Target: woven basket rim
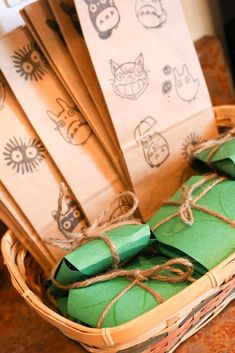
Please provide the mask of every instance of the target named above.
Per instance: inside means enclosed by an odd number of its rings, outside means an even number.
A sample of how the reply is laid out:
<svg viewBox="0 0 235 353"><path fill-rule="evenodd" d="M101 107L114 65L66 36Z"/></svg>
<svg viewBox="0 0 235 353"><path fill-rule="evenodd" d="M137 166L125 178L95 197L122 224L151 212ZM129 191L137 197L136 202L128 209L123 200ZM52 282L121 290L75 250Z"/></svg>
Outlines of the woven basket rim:
<svg viewBox="0 0 235 353"><path fill-rule="evenodd" d="M2 237L2 251L5 262L13 279L14 284L16 288L29 304L34 307L39 314L41 311L43 317L47 316L49 322L57 326L59 320L59 330L67 329L74 330L81 335L80 339L82 343L87 343L91 338L95 340L97 345L104 344L115 345L117 342L117 336L122 338L122 343L128 340L129 335L134 337L139 333L140 337L147 332L156 331L156 325L160 329L159 334L167 330L172 322L179 324L198 302L204 300L209 296L216 293L220 290L220 286L231 279L235 271L230 268L235 268L235 252L214 269L186 288L160 305L154 308L137 318L121 325L110 328L104 328L100 329L87 327L73 322L57 313L43 303L39 297L29 289L15 261L17 255L22 246L19 246L19 242L14 237L13 232L9 231ZM169 308L177 301L179 309L174 311L174 314L170 313ZM156 318L159 312L159 307L165 314L163 318L156 323ZM13 253L18 245L18 249L14 254L13 260ZM194 293L194 300L192 300L192 293Z"/></svg>

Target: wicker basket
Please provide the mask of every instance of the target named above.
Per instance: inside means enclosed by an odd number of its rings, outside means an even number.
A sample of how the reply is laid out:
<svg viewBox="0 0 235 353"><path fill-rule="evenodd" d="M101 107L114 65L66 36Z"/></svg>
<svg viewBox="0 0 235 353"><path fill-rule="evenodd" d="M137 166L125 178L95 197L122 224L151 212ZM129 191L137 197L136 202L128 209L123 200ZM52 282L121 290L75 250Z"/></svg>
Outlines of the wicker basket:
<svg viewBox="0 0 235 353"><path fill-rule="evenodd" d="M64 334L70 338L79 342L88 352L107 353L140 353L144 352L161 353L172 352L185 340L209 322L235 298L235 252L218 266L185 289L165 302L141 316L118 327L98 329L91 328L72 322L59 314L43 302L40 290L40 281L42 272L31 256L9 230L2 239L2 251L5 263L10 273L13 284L17 291L34 310L42 317L56 327ZM218 124L222 126L232 124L235 116L235 107L231 106L215 107L215 114Z"/></svg>
<svg viewBox="0 0 235 353"><path fill-rule="evenodd" d="M68 337L79 342L90 352L100 352L104 353L127 352L133 353L142 352L153 352L160 353L171 352L184 340L194 333L211 320L235 297L235 253L218 266L191 285L176 295L152 310L134 320L114 328L92 329L75 323L63 317L45 305L37 289L37 283L31 283L37 277L41 277L36 274L28 273L27 269L29 268L26 264L31 256L14 236L10 231L3 237L2 244L2 251L5 262L11 275L12 282L14 286L19 293L32 308L37 311L39 315L62 331ZM35 266L30 266L31 270L35 271Z"/></svg>

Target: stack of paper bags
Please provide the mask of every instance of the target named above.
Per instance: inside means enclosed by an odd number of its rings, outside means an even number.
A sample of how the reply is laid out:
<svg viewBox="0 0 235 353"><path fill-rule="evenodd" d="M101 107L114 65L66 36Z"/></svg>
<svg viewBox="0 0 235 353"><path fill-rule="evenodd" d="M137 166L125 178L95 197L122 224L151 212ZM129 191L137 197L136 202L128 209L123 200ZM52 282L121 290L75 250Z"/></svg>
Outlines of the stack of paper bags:
<svg viewBox="0 0 235 353"><path fill-rule="evenodd" d="M37 256L44 267L50 268L66 254L62 251L45 244L49 237L62 238L57 226L57 202L61 183L68 185L69 191L60 219L65 231L73 232L93 223L113 198L126 189L134 191L139 201L139 213L143 221L149 218L167 197L173 193L189 173L188 162L193 147L198 141L215 137L217 133L210 101L200 66L187 29L179 0L153 3L153 17L147 17L140 1L119 2L113 1L72 1L40 0L28 6L22 11L27 27L17 29L0 40L0 69L5 78L0 77L0 114L2 121L0 152L1 178L1 215L27 246L30 251ZM130 205L122 201L112 213L114 217Z"/></svg>

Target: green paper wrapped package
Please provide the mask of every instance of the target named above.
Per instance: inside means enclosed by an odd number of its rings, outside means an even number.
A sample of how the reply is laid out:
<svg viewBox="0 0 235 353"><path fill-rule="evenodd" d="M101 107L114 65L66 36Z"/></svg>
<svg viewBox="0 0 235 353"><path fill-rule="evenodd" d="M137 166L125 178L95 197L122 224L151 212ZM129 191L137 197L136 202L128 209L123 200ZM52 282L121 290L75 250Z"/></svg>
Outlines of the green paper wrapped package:
<svg viewBox="0 0 235 353"><path fill-rule="evenodd" d="M79 323L80 323L80 322L72 317L68 314L68 296L64 297L62 297L57 299L56 302L56 306L60 313L65 317L71 320L72 321Z"/></svg>
<svg viewBox="0 0 235 353"><path fill-rule="evenodd" d="M101 316L106 308L115 297L131 283L127 278L116 278L105 282L97 283L87 287L78 289L73 289L69 291L68 304L68 313L83 323L92 327L97 327ZM160 304L153 295L138 285L136 285L121 296L110 308L102 322L101 327L111 327L119 325L129 321L145 313ZM163 282L156 280L149 280L142 283L155 291L165 300L166 300L188 286L190 282L171 283ZM130 265L124 268L128 270L138 269L143 270L165 263L169 259L163 256L139 257L133 261ZM173 277L172 273L167 270L162 270L159 274Z"/></svg>
<svg viewBox="0 0 235 353"><path fill-rule="evenodd" d="M69 284L80 280L86 277L93 276L102 272L112 267L113 263L113 257L109 247L104 241L100 239L92 240L79 247L64 257L57 270L55 277L56 280L62 284ZM119 227L108 232L106 234L112 241L116 248L121 262L132 258L149 245L150 239L150 232L149 225L137 224L132 224ZM51 294L56 296L60 295L64 295L64 292L58 289L52 284L51 290Z"/></svg>
<svg viewBox="0 0 235 353"><path fill-rule="evenodd" d="M208 164L218 170L232 177L233 178L235 178L235 138L232 139L219 145L218 145L215 140L215 145L200 152L199 153L195 152L194 157L201 162Z"/></svg>
<svg viewBox="0 0 235 353"><path fill-rule="evenodd" d="M224 177L219 177L215 174L211 174L204 176L195 176L189 179L185 186L173 196L171 200L163 205L160 209L148 222L156 237L159 242L158 246L161 252L166 255L173 258L185 256L189 258L195 265L195 270L203 274L226 259L235 249L235 181L228 180Z"/></svg>

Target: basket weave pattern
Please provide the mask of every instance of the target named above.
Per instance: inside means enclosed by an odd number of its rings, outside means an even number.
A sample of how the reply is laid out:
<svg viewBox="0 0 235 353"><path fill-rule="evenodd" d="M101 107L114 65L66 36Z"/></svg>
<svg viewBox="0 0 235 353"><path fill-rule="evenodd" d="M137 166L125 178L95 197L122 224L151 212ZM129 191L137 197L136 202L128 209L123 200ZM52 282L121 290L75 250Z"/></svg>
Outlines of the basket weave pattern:
<svg viewBox="0 0 235 353"><path fill-rule="evenodd" d="M42 300L41 284L44 276L42 271L32 257L9 230L2 239L2 251L5 263L10 273L12 282L17 291L34 310L42 317L56 327L64 334L72 339L77 341L88 351L94 353L171 353L185 340L209 322L227 306L235 297L235 252L218 266L185 289L165 302L141 316L120 326L111 328L94 329L75 323L60 315ZM218 126L235 126L235 106L222 106L214 109Z"/></svg>
<svg viewBox="0 0 235 353"><path fill-rule="evenodd" d="M170 307L175 306L174 302L181 302L181 310L172 312L168 318L161 317L161 313L158 313L160 306L143 315L148 322L148 314L154 311L159 320L156 320L156 325L149 330L144 327L143 323L140 330L136 329L135 337L128 340L128 325L131 329L139 319L137 319L118 327L120 331L116 338L112 334L116 329L91 329L75 323L61 316L43 302L40 286L42 278L42 273L40 269L32 259L30 254L26 251L12 233L8 232L3 238L2 245L2 249L5 262L11 275L12 282L14 286L19 293L33 309L37 311L43 318L57 327L67 336L80 342L89 352L106 353L114 353L118 352L127 353L136 353L140 352L151 353L160 353L173 352L179 344L196 332L203 326L210 321L231 301L235 298L235 254L219 266L213 271L206 275L185 290L188 290L194 286L206 286L208 290L199 297L195 296L191 303L184 308L184 290L180 293L167 301ZM121 341L122 332L126 332L127 338L127 343ZM98 336L103 341L101 345L96 343ZM189 293L193 299L193 289ZM90 342L87 342L87 337Z"/></svg>

